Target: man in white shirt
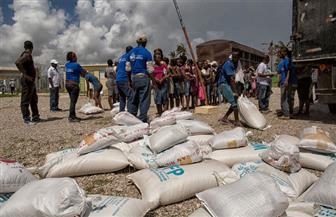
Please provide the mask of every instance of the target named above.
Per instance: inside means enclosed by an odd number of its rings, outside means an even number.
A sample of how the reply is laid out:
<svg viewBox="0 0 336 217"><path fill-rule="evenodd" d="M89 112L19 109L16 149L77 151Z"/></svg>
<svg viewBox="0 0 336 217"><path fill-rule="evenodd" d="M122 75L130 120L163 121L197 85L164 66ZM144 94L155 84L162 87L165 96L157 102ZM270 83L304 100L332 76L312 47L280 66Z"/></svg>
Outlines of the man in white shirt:
<svg viewBox="0 0 336 217"><path fill-rule="evenodd" d="M269 112L269 99L271 94L272 82L271 74L268 72L268 68L267 65L269 62L270 58L266 55L262 62L259 64L256 71L257 73L259 83L258 98L259 110L262 112Z"/></svg>
<svg viewBox="0 0 336 217"><path fill-rule="evenodd" d="M61 79L60 74L57 68L58 62L54 59L50 61L51 65L48 70L48 76L50 92L50 111L54 112L58 111L62 111L60 110L62 109L58 108L59 98L59 90Z"/></svg>

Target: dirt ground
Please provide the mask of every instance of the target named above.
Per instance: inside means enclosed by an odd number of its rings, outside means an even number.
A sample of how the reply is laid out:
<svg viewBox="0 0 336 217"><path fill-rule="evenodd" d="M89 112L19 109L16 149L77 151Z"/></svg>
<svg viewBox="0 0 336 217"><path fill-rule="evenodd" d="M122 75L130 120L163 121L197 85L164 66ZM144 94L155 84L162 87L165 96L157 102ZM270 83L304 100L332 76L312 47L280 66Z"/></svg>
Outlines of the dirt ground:
<svg viewBox="0 0 336 217"><path fill-rule="evenodd" d="M6 158L15 159L27 167L41 166L44 162L45 156L49 153L57 151L67 147L76 147L82 139L84 135L98 129L112 125L112 121L109 110L100 115L86 116L82 114L77 115L85 120L79 123L69 123L67 119L68 113L69 99L66 94L62 94L60 98L60 107L66 111L54 113L49 111L49 98L48 94L43 94L39 96L39 106L41 117L45 121L33 126L27 126L23 123L20 110L20 97L8 97L0 98L0 119L2 123L0 126L0 155ZM274 89L274 93L271 97L270 109L274 111L266 115L266 119L272 127L264 131L260 131L247 128L253 132L252 140L258 142L264 141L269 142L278 134L286 134L298 136L303 128L315 125L329 132L334 141L336 141L336 115L329 114L327 106L316 104L311 107L311 114L309 118L290 120L279 120L274 113L279 107L280 98L278 89ZM136 187L127 181L126 176L135 171L132 167L124 170L109 174L87 176L76 178L82 188L89 193L142 198ZM167 206L162 207L150 212L145 216L187 216L202 205L196 198L192 198L183 202ZM209 115L194 115L197 119L202 120L208 123L215 129L217 133L232 127L230 126L223 126L217 121L227 109L229 105L220 105L216 110ZM86 97L81 96L77 105L77 110L88 101ZM155 108L151 106L150 116L155 117ZM103 97L103 107L108 108L106 97ZM296 99L296 108L298 103Z"/></svg>

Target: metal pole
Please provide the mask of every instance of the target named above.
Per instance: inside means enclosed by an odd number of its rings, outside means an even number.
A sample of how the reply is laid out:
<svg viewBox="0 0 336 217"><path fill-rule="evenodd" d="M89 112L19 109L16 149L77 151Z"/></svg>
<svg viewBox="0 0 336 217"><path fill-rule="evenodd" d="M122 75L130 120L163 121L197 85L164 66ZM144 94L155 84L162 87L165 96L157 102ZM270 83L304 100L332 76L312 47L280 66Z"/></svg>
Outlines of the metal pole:
<svg viewBox="0 0 336 217"><path fill-rule="evenodd" d="M205 89L202 76L199 68L198 68L196 56L194 54L192 46L189 38L188 33L185 26L183 22L182 16L180 11L176 0L173 0L174 5L180 22L182 29L183 32L192 57L194 64L195 62L195 67L197 72L198 80L199 80L201 84L201 88L203 89L203 92L205 96L205 104L208 105L207 95Z"/></svg>

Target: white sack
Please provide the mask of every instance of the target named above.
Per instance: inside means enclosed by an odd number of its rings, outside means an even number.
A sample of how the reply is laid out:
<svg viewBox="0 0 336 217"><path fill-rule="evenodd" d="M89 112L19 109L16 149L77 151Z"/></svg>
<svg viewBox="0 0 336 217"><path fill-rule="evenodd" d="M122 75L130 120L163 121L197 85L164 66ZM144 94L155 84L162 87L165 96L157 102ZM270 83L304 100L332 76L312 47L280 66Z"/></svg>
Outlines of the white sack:
<svg viewBox="0 0 336 217"><path fill-rule="evenodd" d="M62 151L61 151L47 155L45 164L42 167L38 168L38 172L41 177L71 177L104 173L108 173L120 170L128 166L129 164L126 157L120 150L114 149L104 149L89 153L84 155L78 156L77 151L79 149L67 149Z"/></svg>
<svg viewBox="0 0 336 217"><path fill-rule="evenodd" d="M116 133L112 127L107 127L109 128L103 128L97 131L84 136L84 139L80 142L79 147L78 154L84 154L98 150L105 148L113 144L119 143L119 139L116 137Z"/></svg>
<svg viewBox="0 0 336 217"><path fill-rule="evenodd" d="M81 113L88 115L92 114L103 113L104 111L103 109L92 105L91 103L87 103L78 111Z"/></svg>
<svg viewBox="0 0 336 217"><path fill-rule="evenodd" d="M74 179L68 178L50 178L32 182L27 184L10 197L10 198L1 208L0 217L72 217L76 216L81 217L88 217L91 209L91 204L86 199L85 193L78 185Z"/></svg>
<svg viewBox="0 0 336 217"><path fill-rule="evenodd" d="M176 165L185 165L195 163L202 161L204 156L206 156L211 153L212 150L210 146L204 145L206 146L201 146L196 143L192 141L187 141L187 142L177 145L157 155L155 159L156 165L159 167L171 166Z"/></svg>
<svg viewBox="0 0 336 217"><path fill-rule="evenodd" d="M267 145L261 144L252 144L245 147L233 149L229 149L219 150L214 151L205 158L210 159L212 159L220 161L231 167L232 166L237 163L241 162L245 162L254 161L260 160L259 153L268 149L269 148Z"/></svg>
<svg viewBox="0 0 336 217"><path fill-rule="evenodd" d="M188 216L189 217L212 217L210 213L206 212L208 211L203 208L198 208L198 209L193 212L193 213Z"/></svg>
<svg viewBox="0 0 336 217"><path fill-rule="evenodd" d="M318 204L336 209L336 162L335 162L329 166L328 167L320 178L309 191L305 194L304 199L305 201L310 202L314 202Z"/></svg>
<svg viewBox="0 0 336 217"><path fill-rule="evenodd" d="M180 107L174 107L173 109L166 111L162 113L161 117L164 117L172 115L177 112L180 112L182 108Z"/></svg>
<svg viewBox="0 0 336 217"><path fill-rule="evenodd" d="M265 128L267 124L267 122L263 114L261 114L259 110L248 98L244 96L240 96L238 99L238 107L240 115L245 123L249 126L256 129L260 129L261 130Z"/></svg>
<svg viewBox="0 0 336 217"><path fill-rule="evenodd" d="M209 212L214 216L219 217L277 217L283 214L288 206L288 199L280 190L271 177L265 174L259 173L253 173L245 176L238 181L221 187L213 188L197 194L196 196L200 199Z"/></svg>
<svg viewBox="0 0 336 217"><path fill-rule="evenodd" d="M141 120L131 114L126 111L125 111L117 114L113 119L114 120L116 124L121 125L126 125L128 126L143 123Z"/></svg>
<svg viewBox="0 0 336 217"><path fill-rule="evenodd" d="M164 116L158 117L154 119L150 122L150 126L151 130L157 129L157 128L170 125L176 124L176 119L174 115L170 115L168 116Z"/></svg>
<svg viewBox="0 0 336 217"><path fill-rule="evenodd" d="M192 197L197 193L210 188L218 186L218 182L214 173L218 173L219 174L224 173L226 174L230 172L233 173L226 165L220 162L211 160L200 163L181 166L176 165L174 166L156 169L145 169L129 175L126 177L134 182L134 184L141 190L142 199L147 201L151 204L151 208L155 208L160 205L166 205L185 200ZM225 180L226 177L221 177Z"/></svg>
<svg viewBox="0 0 336 217"><path fill-rule="evenodd" d="M329 136L329 133L315 126L307 128L305 128L302 133L301 136L301 140L298 145L301 148L323 153L336 153L336 145L331 139Z"/></svg>
<svg viewBox="0 0 336 217"><path fill-rule="evenodd" d="M0 210L1 208L9 199L13 194L14 193L2 193L4 194L0 194Z"/></svg>
<svg viewBox="0 0 336 217"><path fill-rule="evenodd" d="M288 209L287 207L286 213L282 216L280 217L314 217L315 212L315 208L314 203L309 203L297 201L290 203Z"/></svg>
<svg viewBox="0 0 336 217"><path fill-rule="evenodd" d="M36 180L36 178L23 166L17 162L13 160L3 159L5 158L0 158L0 193L9 193L17 191L19 189L23 186L28 183Z"/></svg>
<svg viewBox="0 0 336 217"><path fill-rule="evenodd" d="M128 143L122 142L112 145L111 147L116 148L120 150L125 154L129 153L132 148L141 146L143 143L143 139L139 139L141 140L137 140L133 142Z"/></svg>
<svg viewBox="0 0 336 217"><path fill-rule="evenodd" d="M193 119L193 114L191 112L185 111L180 111L182 112L177 112L173 113L177 121L180 120L189 120Z"/></svg>
<svg viewBox="0 0 336 217"><path fill-rule="evenodd" d="M317 177L313 174L302 168L299 172L295 173L288 174L260 161L254 162L240 163L233 166L232 169L238 175L241 177L245 176L247 174L255 172L261 172L271 176L274 180L279 186L282 191L289 197L294 199L297 198L317 180Z"/></svg>
<svg viewBox="0 0 336 217"><path fill-rule="evenodd" d="M331 153L327 154L323 153L313 153L301 151L300 154L300 163L302 166L302 167L311 169L323 171L331 164L336 161L336 153Z"/></svg>
<svg viewBox="0 0 336 217"><path fill-rule="evenodd" d="M117 136L121 142L131 142L137 140L141 138L145 135L149 134L149 125L146 123L139 123L141 124L137 124L130 126L126 126L120 129L120 131L117 131Z"/></svg>
<svg viewBox="0 0 336 217"><path fill-rule="evenodd" d="M119 105L118 107L114 107L110 112L110 113L113 119L120 111Z"/></svg>
<svg viewBox="0 0 336 217"><path fill-rule="evenodd" d="M193 141L197 143L197 144L201 146L206 145L210 144L209 143L209 140L213 138L215 136L213 135L194 135L192 136L188 136L187 139L189 141Z"/></svg>
<svg viewBox="0 0 336 217"><path fill-rule="evenodd" d="M300 153L299 149L297 145L300 140L297 138L292 136L286 135L279 135L281 136L277 136L275 140L269 144L270 148L270 149L263 152L259 154L262 160L274 167L280 170L287 172L291 172L291 173L299 171L301 168L301 166L299 162L300 157Z"/></svg>
<svg viewBox="0 0 336 217"><path fill-rule="evenodd" d="M215 130L206 123L201 121L193 120L180 120L176 122L178 123L177 124L184 127L187 131L189 135L198 135L211 134L215 134Z"/></svg>
<svg viewBox="0 0 336 217"><path fill-rule="evenodd" d="M119 197L115 196L93 195L88 195L88 199L92 202L92 210L89 217L143 217L149 210L149 204L144 201L137 199L133 198Z"/></svg>
<svg viewBox="0 0 336 217"><path fill-rule="evenodd" d="M156 157L155 156L153 152L145 145L139 145L141 146L137 146L131 149L127 155L128 161L130 162L131 166L135 168L141 170L139 169L153 168L151 167L156 168L157 166L155 160Z"/></svg>
<svg viewBox="0 0 336 217"><path fill-rule="evenodd" d="M179 126L174 125L176 126L173 126L161 128L154 134L149 138L149 146L154 153L159 153L175 145L183 142L187 140L188 135L185 129Z"/></svg>
<svg viewBox="0 0 336 217"><path fill-rule="evenodd" d="M247 146L247 139L246 134L244 129L240 127L238 127L231 130L222 132L222 133L216 135L210 140L209 141L210 144L213 149L223 149L236 148L244 146Z"/></svg>
<svg viewBox="0 0 336 217"><path fill-rule="evenodd" d="M331 209L326 207L320 206L320 208L318 210L317 215L316 213L315 217L336 217L336 209Z"/></svg>

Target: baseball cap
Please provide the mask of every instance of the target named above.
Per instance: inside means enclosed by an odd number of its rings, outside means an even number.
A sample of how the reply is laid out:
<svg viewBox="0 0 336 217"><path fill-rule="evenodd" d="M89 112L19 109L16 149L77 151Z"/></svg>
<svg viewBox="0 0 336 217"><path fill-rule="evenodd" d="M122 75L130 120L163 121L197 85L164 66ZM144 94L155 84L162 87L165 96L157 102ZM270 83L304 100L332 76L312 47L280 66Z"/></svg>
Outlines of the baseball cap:
<svg viewBox="0 0 336 217"><path fill-rule="evenodd" d="M49 62L52 64L58 64L58 62L54 59L53 59Z"/></svg>

